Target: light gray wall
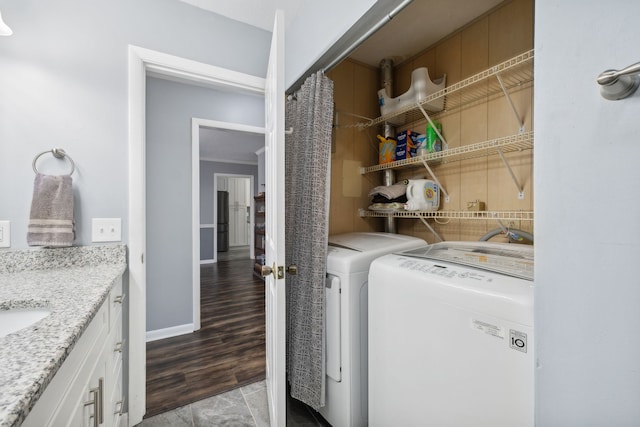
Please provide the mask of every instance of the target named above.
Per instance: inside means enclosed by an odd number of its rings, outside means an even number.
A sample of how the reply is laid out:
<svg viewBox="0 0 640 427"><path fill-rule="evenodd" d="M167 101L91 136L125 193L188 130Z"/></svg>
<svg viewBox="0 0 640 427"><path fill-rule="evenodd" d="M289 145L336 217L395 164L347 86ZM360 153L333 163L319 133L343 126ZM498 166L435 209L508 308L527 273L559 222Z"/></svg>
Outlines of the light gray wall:
<svg viewBox="0 0 640 427"><path fill-rule="evenodd" d="M285 84L287 88L298 79L307 69L312 64L342 36L377 0L352 0L348 2L340 0L326 0L321 2L315 1L306 1L304 6L300 10L285 31Z"/></svg>
<svg viewBox="0 0 640 427"><path fill-rule="evenodd" d="M535 328L538 366L536 374L536 426L541 427L640 426L640 307L640 282L636 268L640 259L640 200L637 196L637 184L640 180L640 150L639 135L640 92L623 101L607 101L600 97L596 77L607 68L621 69L640 60L636 46L640 36L640 2L624 0L598 2L537 0L535 6L535 209L536 215Z"/></svg>
<svg viewBox="0 0 640 427"><path fill-rule="evenodd" d="M147 78L147 139L146 143L147 215L147 330L151 331L192 323L192 249L191 150L191 121L192 117L264 127L264 98L202 88L154 78Z"/></svg>
<svg viewBox="0 0 640 427"><path fill-rule="evenodd" d="M214 196L216 193L214 186L214 174L227 174L250 175L254 176L254 194L258 193L258 182L259 178L258 165L250 165L200 160L200 220L201 224L209 224L213 223L213 211ZM203 260L213 259L213 229L201 229L201 242L200 259Z"/></svg>
<svg viewBox="0 0 640 427"><path fill-rule="evenodd" d="M128 141L127 46L131 44L262 77L265 75L271 35L265 31L227 19L175 0L125 0L103 1L62 0L50 1L22 0L0 0L0 9L5 20L14 29L14 36L0 38L0 220L12 220L12 249L26 248L26 229L30 206L34 175L30 165L36 154L54 147L63 147L76 163L76 172L73 176L76 193L76 245L90 244L91 217L118 217L123 219L123 241L127 243L128 223ZM44 173L58 174L58 161L50 157L38 163Z"/></svg>

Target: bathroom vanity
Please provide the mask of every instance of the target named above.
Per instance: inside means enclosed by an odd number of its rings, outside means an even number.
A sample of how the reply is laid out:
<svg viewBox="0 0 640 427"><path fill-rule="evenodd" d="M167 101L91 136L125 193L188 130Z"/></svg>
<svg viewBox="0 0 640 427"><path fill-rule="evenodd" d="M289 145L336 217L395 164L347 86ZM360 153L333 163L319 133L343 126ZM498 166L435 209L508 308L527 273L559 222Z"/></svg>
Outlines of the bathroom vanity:
<svg viewBox="0 0 640 427"><path fill-rule="evenodd" d="M41 311L43 317L17 330L0 337L0 415L0 426L50 426L67 425L120 426L125 405L123 391L123 354L126 348L123 338L122 317L122 306L125 301L122 278L126 267L126 248L121 245L0 252L0 316L18 312Z"/></svg>

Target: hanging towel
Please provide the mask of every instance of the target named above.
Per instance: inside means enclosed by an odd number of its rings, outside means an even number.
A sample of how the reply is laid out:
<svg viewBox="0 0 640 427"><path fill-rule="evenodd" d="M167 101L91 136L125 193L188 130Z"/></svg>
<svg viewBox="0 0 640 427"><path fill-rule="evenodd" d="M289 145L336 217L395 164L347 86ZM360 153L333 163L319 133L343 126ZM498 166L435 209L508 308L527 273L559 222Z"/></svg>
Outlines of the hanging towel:
<svg viewBox="0 0 640 427"><path fill-rule="evenodd" d="M28 246L71 247L75 237L73 215L73 203L72 180L71 175L51 176L38 173L35 179L27 237Z"/></svg>

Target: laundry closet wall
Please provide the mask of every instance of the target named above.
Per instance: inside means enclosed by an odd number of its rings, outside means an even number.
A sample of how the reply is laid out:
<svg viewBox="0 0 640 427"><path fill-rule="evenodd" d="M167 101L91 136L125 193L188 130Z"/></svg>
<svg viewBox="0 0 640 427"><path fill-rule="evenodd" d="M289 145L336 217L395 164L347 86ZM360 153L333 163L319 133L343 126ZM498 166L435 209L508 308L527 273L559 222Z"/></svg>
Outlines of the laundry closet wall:
<svg viewBox="0 0 640 427"><path fill-rule="evenodd" d="M533 48L533 0L512 0L480 17L411 58L394 67L394 95L402 94L409 88L411 70L420 67L428 67L431 79L447 74L447 86L453 84ZM519 153L505 154L524 189L524 200L517 199L518 191L499 156L482 157L432 166L435 173L451 197L448 203L441 200L440 210L465 210L467 202L477 200L485 202L487 210L533 210L533 152L529 150ZM357 208L367 208L369 203L368 192L373 186L382 184L382 173L357 174L357 167L378 164L378 148L375 127L364 131L338 127L335 132L336 150L332 157L332 189L330 227L331 233L369 230L383 231L381 219L358 217ZM518 125L505 97L496 97L437 119L442 123L444 136L451 148L518 133ZM328 75L335 81L336 109L374 118L380 115L376 93L380 86L377 69L349 60L343 62ZM438 233L446 240L477 240L488 231L499 226L495 221L473 220L450 220L445 226L431 222ZM533 87L527 87L512 94L512 99L519 113L524 119L526 132L533 130ZM398 219L398 233L417 236L431 242L438 241L418 219ZM418 177L429 177L425 167L397 170L397 180ZM532 231L533 221L516 221L513 225L527 231ZM338 114L338 126L355 120ZM425 132L426 122L412 129L421 133ZM430 17L425 17L426 26Z"/></svg>

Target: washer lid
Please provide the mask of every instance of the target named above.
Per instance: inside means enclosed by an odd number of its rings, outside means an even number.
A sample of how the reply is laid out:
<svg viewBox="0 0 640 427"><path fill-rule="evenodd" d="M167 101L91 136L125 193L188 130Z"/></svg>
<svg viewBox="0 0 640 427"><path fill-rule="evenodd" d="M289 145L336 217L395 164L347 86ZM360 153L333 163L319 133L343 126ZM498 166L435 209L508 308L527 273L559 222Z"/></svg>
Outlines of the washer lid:
<svg viewBox="0 0 640 427"><path fill-rule="evenodd" d="M409 248L428 244L421 239L414 237L390 233L374 232L354 232L328 236L328 242L329 246L344 248L360 252L365 252L382 251L384 253L389 253L395 251L401 251Z"/></svg>
<svg viewBox="0 0 640 427"><path fill-rule="evenodd" d="M485 242L443 242L430 245L425 247L402 252L403 255L442 261L469 266L533 281L534 263L534 257L533 246L517 244L512 244Z"/></svg>

